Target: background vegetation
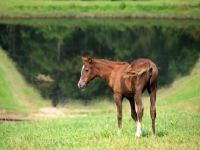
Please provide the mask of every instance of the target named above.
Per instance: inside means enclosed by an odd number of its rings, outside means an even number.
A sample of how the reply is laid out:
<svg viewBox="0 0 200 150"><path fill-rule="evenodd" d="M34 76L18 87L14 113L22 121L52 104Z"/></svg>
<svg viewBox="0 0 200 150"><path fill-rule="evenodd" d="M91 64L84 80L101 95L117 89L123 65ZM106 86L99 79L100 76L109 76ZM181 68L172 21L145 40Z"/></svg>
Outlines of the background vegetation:
<svg viewBox="0 0 200 150"><path fill-rule="evenodd" d="M94 58L100 59L102 58L115 61L126 61L130 63L135 59L143 57L148 58L155 62L159 70L159 88L170 85L176 77L187 75L198 59L200 50L200 22L195 20L193 21L183 20L179 21L171 20L137 20L133 21L127 20L109 20L65 19L59 20L31 20L27 21L23 20L1 20L0 42L11 58L17 63L18 69L23 75L27 81L39 89L44 97L52 99L55 106L59 102L65 102L71 99L81 99L86 101L95 98L112 97L112 93L105 82L98 78L91 82L83 92L77 87L77 83L80 77L80 72L82 65L81 56L85 56L90 55ZM36 78L39 74L48 75L55 81L50 84L42 84L36 81Z"/></svg>

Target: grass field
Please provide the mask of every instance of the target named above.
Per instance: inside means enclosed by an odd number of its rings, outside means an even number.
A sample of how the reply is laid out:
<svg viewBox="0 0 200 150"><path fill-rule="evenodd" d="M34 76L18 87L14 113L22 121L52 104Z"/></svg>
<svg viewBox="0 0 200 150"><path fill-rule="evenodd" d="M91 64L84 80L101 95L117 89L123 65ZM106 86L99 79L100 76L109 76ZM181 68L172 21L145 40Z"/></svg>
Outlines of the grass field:
<svg viewBox="0 0 200 150"><path fill-rule="evenodd" d="M156 126L157 138L151 138L151 120L149 114L149 100L147 96L143 98L145 108L142 127L143 131L143 134L141 138L135 138L136 126L130 115L130 109L127 101L125 100L123 104L123 129L120 135L117 134L117 128L116 107L114 102L109 102L105 100L93 101L87 106L72 102L67 104L63 109L65 109L66 116L61 118L51 118L47 119L26 121L6 122L0 121L0 150L11 149L19 150L45 149L74 149L72 150L81 149L88 150L123 149L128 150L132 149L141 150L153 149L158 150L178 150L176 149L187 150L189 149L196 150L200 148L200 83L200 61L198 61L189 76L179 78L167 89L159 89L157 96L157 113ZM27 105L23 105L27 113L31 110L31 106L35 103L36 99L32 101L20 98L19 100L13 99L19 95L22 97L26 91L22 90L17 95L11 94L17 87L21 87L21 79L13 81L9 71L14 69L11 61L7 62L7 58L4 53L0 53L0 57L5 59L0 59L0 78L1 76L0 89L1 93L0 95L1 101L0 110L5 109L6 111L10 107L14 107L18 113L23 113L20 101L21 102L27 102ZM10 90L3 90L7 87L7 82L16 87L9 87ZM11 101L5 105L4 106L5 101ZM2 96L6 99L2 102ZM6 74L9 78L5 78ZM26 95L28 99L30 95ZM22 85L27 88L27 85Z"/></svg>
<svg viewBox="0 0 200 150"><path fill-rule="evenodd" d="M50 0L41 1L37 0L32 1L22 0L15 1L11 0L4 1L0 1L0 17L3 18L167 18L188 19L200 19L199 15L200 13L200 4L199 0L188 1L186 0L175 0L171 1L165 0L135 1L75 1L68 1L58 0L54 1Z"/></svg>

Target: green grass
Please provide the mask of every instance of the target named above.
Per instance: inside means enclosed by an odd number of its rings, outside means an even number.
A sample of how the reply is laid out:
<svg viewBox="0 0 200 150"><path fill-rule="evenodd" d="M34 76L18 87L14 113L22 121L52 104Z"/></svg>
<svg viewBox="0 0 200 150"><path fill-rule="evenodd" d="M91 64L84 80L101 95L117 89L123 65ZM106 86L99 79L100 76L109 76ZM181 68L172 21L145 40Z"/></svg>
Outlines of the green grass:
<svg viewBox="0 0 200 150"><path fill-rule="evenodd" d="M198 61L189 76L181 77L174 82L171 87L159 90L157 96L157 113L156 126L157 138L151 138L151 120L149 114L149 97L144 97L143 99L145 108L142 127L143 133L141 138L135 138L136 126L131 118L129 105L126 99L123 104L123 129L120 135L117 134L117 130L116 107L114 102L100 101L94 102L93 100L87 107L79 103L73 103L71 100L65 107L67 113L75 117L70 117L27 121L15 122L0 122L0 149L27 149L25 150L34 149L74 149L72 150L81 149L88 150L93 149L98 150L123 149L128 150L133 149L148 150L146 149L164 150L166 149L175 150L179 149L184 150L192 149L197 150L200 146L200 100L200 86L199 82L200 78L200 61ZM10 91L5 90L2 95L6 95L8 101L12 102L14 96L5 93L11 93L15 89L11 88ZM1 71L0 69L1 76L7 74L2 66L2 61L0 61ZM12 78L1 80L1 84L6 85L7 80ZM7 68L12 70L8 62L6 62ZM15 101L16 107L19 107L19 101ZM76 114L84 114L87 116L75 116ZM2 59L2 52L0 51L0 56Z"/></svg>
<svg viewBox="0 0 200 150"><path fill-rule="evenodd" d="M199 18L200 10L200 4L199 0L188 1L186 0L175 0L171 1L165 0L138 1L78 1L50 1L52 0L41 1L37 0L33 1L20 0L16 1L10 0L5 1L0 1L0 16L3 18L11 17L24 18L55 18L60 17L58 18L64 17L71 18L191 18L195 19Z"/></svg>
<svg viewBox="0 0 200 150"><path fill-rule="evenodd" d="M26 115L32 111L39 106L49 105L48 102L42 101L42 98L38 92L36 91L25 82L23 78L19 73L11 59L9 59L6 53L0 48L0 99L0 111L2 111L8 114L21 114Z"/></svg>
<svg viewBox="0 0 200 150"><path fill-rule="evenodd" d="M124 113L123 124L123 131L120 136L117 133L117 126L114 107L108 112L102 110L87 116L88 117L65 118L55 119L51 119L36 121L30 121L10 123L1 123L0 141L1 147L3 149L98 149L119 149L141 149L180 149L187 150L189 146L192 149L198 149L200 145L199 141L200 133L199 128L200 120L199 110L199 106L193 107L192 112L190 107L184 107L180 104L177 104L176 107L162 106L158 106L157 129L157 138L151 138L151 132L149 114L145 111L143 122L143 135L140 139L135 139L135 126L127 109ZM198 105L197 100L192 100L190 106L192 107L196 102Z"/></svg>

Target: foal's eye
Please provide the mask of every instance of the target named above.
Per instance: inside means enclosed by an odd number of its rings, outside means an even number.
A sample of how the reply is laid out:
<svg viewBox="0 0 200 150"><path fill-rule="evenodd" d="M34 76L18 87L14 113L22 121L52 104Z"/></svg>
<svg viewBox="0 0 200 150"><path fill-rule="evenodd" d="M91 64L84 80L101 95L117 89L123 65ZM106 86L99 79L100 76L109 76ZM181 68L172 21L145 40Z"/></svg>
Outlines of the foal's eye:
<svg viewBox="0 0 200 150"><path fill-rule="evenodd" d="M86 69L85 72L88 72L90 70Z"/></svg>

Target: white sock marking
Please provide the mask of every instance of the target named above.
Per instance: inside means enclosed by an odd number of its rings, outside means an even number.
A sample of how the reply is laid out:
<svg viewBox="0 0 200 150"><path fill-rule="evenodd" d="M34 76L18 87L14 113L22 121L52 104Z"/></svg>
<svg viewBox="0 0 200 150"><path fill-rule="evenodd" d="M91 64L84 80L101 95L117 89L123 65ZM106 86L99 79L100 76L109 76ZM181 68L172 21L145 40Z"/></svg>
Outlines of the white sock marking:
<svg viewBox="0 0 200 150"><path fill-rule="evenodd" d="M139 137L142 133L141 128L141 124L138 120L137 125L136 137Z"/></svg>
<svg viewBox="0 0 200 150"><path fill-rule="evenodd" d="M121 129L118 129L118 134L120 134L121 133Z"/></svg>

